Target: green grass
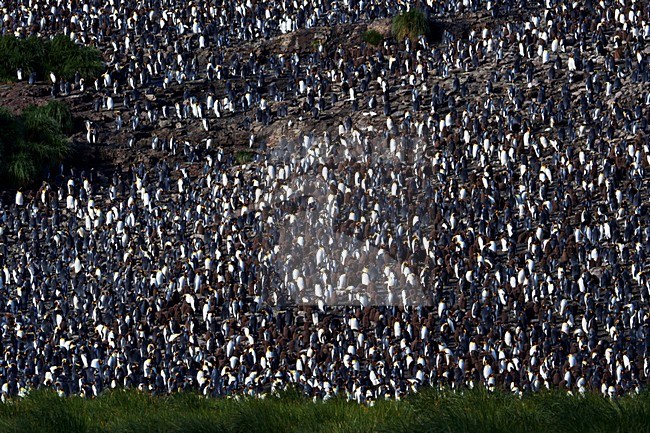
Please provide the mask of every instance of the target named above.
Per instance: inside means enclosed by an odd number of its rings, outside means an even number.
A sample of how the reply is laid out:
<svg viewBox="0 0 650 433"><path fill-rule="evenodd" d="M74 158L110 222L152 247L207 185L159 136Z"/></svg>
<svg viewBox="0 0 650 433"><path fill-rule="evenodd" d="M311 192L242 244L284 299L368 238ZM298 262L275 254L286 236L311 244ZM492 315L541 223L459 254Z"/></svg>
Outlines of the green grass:
<svg viewBox="0 0 650 433"><path fill-rule="evenodd" d="M73 128L73 121L71 111L66 103L56 100L52 100L46 105L42 107L42 114L51 118L60 126L62 132L68 134L72 132Z"/></svg>
<svg viewBox="0 0 650 433"><path fill-rule="evenodd" d="M311 46L312 50L317 51L319 47L323 42L321 39L313 38L311 42Z"/></svg>
<svg viewBox="0 0 650 433"><path fill-rule="evenodd" d="M50 72L54 72L57 77L64 77L68 80L72 79L77 71L86 79L93 79L103 72L104 67L100 52L96 48L78 45L64 35L58 35L51 39L46 39L35 37L20 39L12 35L0 36L0 81L15 81L17 77L16 72L20 67L25 78L32 72L36 72L38 79L43 80L47 78Z"/></svg>
<svg viewBox="0 0 650 433"><path fill-rule="evenodd" d="M110 391L96 399L83 399L78 397L60 398L51 391L35 391L22 399L17 398L0 405L0 432L32 433L43 432L94 432L154 432L297 433L302 432L353 433L482 432L532 433L539 432L619 432L641 433L650 431L650 394L646 392L639 395L610 400L599 395L570 396L562 392L547 392L521 397L499 392L490 393L482 389L459 392L425 390L399 401L378 401L373 406L362 405L340 398L315 402L295 392L286 392L276 397L258 398L205 398L195 393L184 393L156 397L133 390Z"/></svg>
<svg viewBox="0 0 650 433"><path fill-rule="evenodd" d="M382 43L384 38L382 34L376 30L368 30L362 34L362 40L371 45L376 46L380 45Z"/></svg>
<svg viewBox="0 0 650 433"><path fill-rule="evenodd" d="M240 165L247 164L253 161L255 156L255 152L245 150L241 150L236 152L234 156L236 163Z"/></svg>
<svg viewBox="0 0 650 433"><path fill-rule="evenodd" d="M72 131L72 118L69 108L64 104L57 101L53 101L42 107L29 106L20 115L16 116L0 106L0 183L16 186L26 185L39 179L41 173L48 168L62 161L68 156L70 149L69 142L63 134Z"/></svg>
<svg viewBox="0 0 650 433"><path fill-rule="evenodd" d="M403 41L406 37L414 41L418 39L422 35L426 36L430 31L430 24L425 15L420 9L412 9L394 17L392 23L392 30L394 37L399 41Z"/></svg>

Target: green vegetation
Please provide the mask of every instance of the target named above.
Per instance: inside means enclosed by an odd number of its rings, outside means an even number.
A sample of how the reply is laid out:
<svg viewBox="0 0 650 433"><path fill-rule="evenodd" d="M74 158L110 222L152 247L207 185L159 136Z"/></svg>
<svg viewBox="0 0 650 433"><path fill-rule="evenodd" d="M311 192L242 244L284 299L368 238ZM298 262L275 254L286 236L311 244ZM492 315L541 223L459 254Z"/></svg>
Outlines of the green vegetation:
<svg viewBox="0 0 650 433"><path fill-rule="evenodd" d="M315 38L311 40L311 47L314 52L318 51L320 45L325 43L321 39Z"/></svg>
<svg viewBox="0 0 650 433"><path fill-rule="evenodd" d="M409 11L393 17L392 28L393 34L398 41L401 41L408 37L410 39L414 41L418 39L421 35L427 36L430 31L430 25L425 13L418 9L412 9Z"/></svg>
<svg viewBox="0 0 650 433"><path fill-rule="evenodd" d="M25 185L38 179L40 173L57 163L61 162L69 153L69 142L63 134L72 131L72 116L67 106L61 102L53 101L43 107L29 106L19 116L15 116L6 109L0 107L0 181L5 184L16 185Z"/></svg>
<svg viewBox="0 0 650 433"><path fill-rule="evenodd" d="M532 433L539 432L628 432L641 433L650 431L650 392L613 400L594 394L571 396L563 392L548 392L520 397L500 392L490 393L481 389L459 392L425 390L400 401L379 401L369 407L337 398L324 402L315 402L295 392L284 392L278 397L226 399L205 398L192 392L155 397L134 390L109 392L96 399L60 398L52 391L34 391L23 399L16 399L0 405L0 432L60 432L70 433L81 432L251 432L289 433L294 432L392 432L482 432Z"/></svg>
<svg viewBox="0 0 650 433"><path fill-rule="evenodd" d="M68 106L61 101L53 100L46 105L40 108L45 116L52 118L60 127L62 132L69 135L73 129L73 122L72 115Z"/></svg>
<svg viewBox="0 0 650 433"><path fill-rule="evenodd" d="M86 79L90 79L99 75L104 68L100 52L96 48L77 45L69 38L63 35L56 36L52 39L44 39L36 37L31 37L20 39L12 35L0 36L0 81L13 81L17 79L16 71L21 68L25 78L32 72L36 72L37 78L43 80L52 72L58 77L63 77L69 80L73 78L76 72Z"/></svg>
<svg viewBox="0 0 650 433"><path fill-rule="evenodd" d="M382 43L384 38L382 34L376 30L372 29L363 33L362 38L365 42L374 46L378 46Z"/></svg>
<svg viewBox="0 0 650 433"><path fill-rule="evenodd" d="M247 164L253 161L255 156L255 153L251 151L241 150L235 153L234 158L235 156L235 161L240 165Z"/></svg>

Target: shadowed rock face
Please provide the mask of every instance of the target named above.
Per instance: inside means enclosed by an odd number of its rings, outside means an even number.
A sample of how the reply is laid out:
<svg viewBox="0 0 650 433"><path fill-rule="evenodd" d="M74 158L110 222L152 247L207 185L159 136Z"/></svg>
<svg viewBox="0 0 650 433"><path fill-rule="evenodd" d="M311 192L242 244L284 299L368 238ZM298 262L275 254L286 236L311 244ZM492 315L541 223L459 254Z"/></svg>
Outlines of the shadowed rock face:
<svg viewBox="0 0 650 433"><path fill-rule="evenodd" d="M69 394L95 395L110 387L136 387L160 394L195 388L206 395L262 394L293 383L312 396L346 395L360 402L402 395L423 386L500 387L518 394L550 387L580 392L590 388L611 396L646 388L649 376L648 181L648 61L649 13L646 1L586 6L575 2L420 2L434 20L446 23L441 40L396 41L388 34L391 18L407 6L391 1L324 3L313 1L278 6L277 2L228 2L204 7L195 2L133 2L116 7L93 1L79 11L41 6L34 18L14 3L2 30L31 29L48 35L69 26L78 42L100 45L110 69L95 83L74 83L66 100L74 109L78 130L72 137L80 152L36 190L5 193L0 218L0 328L0 392L7 397L41 385ZM360 38L369 27L385 34L378 47L365 45ZM42 83L15 90L50 94L51 83Z"/></svg>
<svg viewBox="0 0 650 433"><path fill-rule="evenodd" d="M442 21L438 21L432 20L429 25L430 25L429 31L427 36L429 40L433 43L439 43L443 41L444 34L446 30L450 27L450 24Z"/></svg>

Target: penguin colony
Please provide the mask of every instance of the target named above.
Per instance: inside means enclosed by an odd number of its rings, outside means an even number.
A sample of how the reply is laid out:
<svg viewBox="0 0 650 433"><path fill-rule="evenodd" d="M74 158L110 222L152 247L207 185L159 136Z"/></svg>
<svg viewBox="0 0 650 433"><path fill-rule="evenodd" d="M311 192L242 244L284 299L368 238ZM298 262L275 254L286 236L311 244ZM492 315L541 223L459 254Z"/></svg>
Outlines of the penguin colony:
<svg viewBox="0 0 650 433"><path fill-rule="evenodd" d="M363 403L402 396L423 386L500 388L519 393L557 387L575 393L593 389L611 397L644 389L650 379L650 231L648 193L650 94L650 4L640 0L597 1L447 0L418 2L427 15L451 21L486 15L480 26L461 34L446 31L441 41L383 41L378 47L317 44L312 51L262 56L227 49L246 43L318 27L368 23L391 17L415 5L391 0L196 1L190 0L0 0L1 32L21 36L63 33L79 43L100 46L109 69L93 83L42 76L55 97L92 94L94 110L116 112L110 125L86 120L87 143L110 146L111 134L127 133L134 153L141 144L169 155L151 166L139 164L108 174L64 168L36 192L19 191L0 209L0 392L3 398L50 386L63 395L96 396L108 388L131 387L161 395L191 388L207 396L268 393L292 384L317 399L339 394ZM255 161L241 165L209 135L221 119L245 113L250 147L260 152ZM199 142L156 135L156 125L166 119L195 124L207 138ZM163 103L142 96L151 89L181 88L182 98ZM268 146L255 132L268 125L288 133ZM337 124L324 130L297 127L334 117ZM35 77L17 70L17 78L34 83Z"/></svg>

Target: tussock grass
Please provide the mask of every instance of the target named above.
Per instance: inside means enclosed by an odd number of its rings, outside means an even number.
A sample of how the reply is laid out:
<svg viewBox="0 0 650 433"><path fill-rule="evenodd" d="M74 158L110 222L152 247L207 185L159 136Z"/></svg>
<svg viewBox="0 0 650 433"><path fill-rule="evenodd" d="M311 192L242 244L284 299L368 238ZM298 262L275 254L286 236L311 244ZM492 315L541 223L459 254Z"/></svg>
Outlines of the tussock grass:
<svg viewBox="0 0 650 433"><path fill-rule="evenodd" d="M6 407L0 413L0 427L2 431L22 433L48 432L55 433L79 433L92 431L91 419L89 418L85 409L86 402L79 397L72 397L68 399L61 399L53 391L37 391L30 394L29 398L3 405L10 406L8 411Z"/></svg>
<svg viewBox="0 0 650 433"><path fill-rule="evenodd" d="M384 38L382 34L376 30L371 29L364 32L362 36L362 40L369 44L374 46L378 46L382 43Z"/></svg>
<svg viewBox="0 0 650 433"><path fill-rule="evenodd" d="M241 150L236 152L234 156L236 163L240 165L247 164L251 162L255 159L255 153L251 151L243 150Z"/></svg>
<svg viewBox="0 0 650 433"><path fill-rule="evenodd" d="M5 109L0 107L0 180L4 183L15 185L24 185L37 180L42 172L52 166L66 158L70 151L69 142L63 134L72 130L72 116L67 106L61 102L55 101L41 107L31 106L25 109L19 116L15 116Z"/></svg>
<svg viewBox="0 0 650 433"><path fill-rule="evenodd" d="M51 39L45 39L34 37L19 39L12 35L0 36L0 81L13 81L17 79L16 72L19 68L23 70L23 74L26 78L31 72L36 72L37 78L43 80L53 71L57 77L63 77L68 80L72 79L77 72L86 79L95 79L104 69L100 52L96 48L78 45L64 35L58 35Z"/></svg>
<svg viewBox="0 0 650 433"><path fill-rule="evenodd" d="M394 17L392 23L392 33L399 42L407 38L411 39L413 41L417 40L422 35L426 36L429 32L429 28L430 24L424 12L418 9L412 9Z"/></svg>
<svg viewBox="0 0 650 433"><path fill-rule="evenodd" d="M73 120L71 112L67 104L57 100L52 100L46 105L42 107L42 114L54 120L59 126L62 132L68 134L72 132L73 128Z"/></svg>
<svg viewBox="0 0 650 433"><path fill-rule="evenodd" d="M650 393L611 400L595 394L572 396L562 392L548 392L520 397L501 392L488 392L482 389L458 392L431 390L427 389L399 401L377 401L373 406L362 405L339 398L315 402L295 392L287 392L261 399L247 397L213 399L189 392L166 396L153 396L133 390L111 391L96 399L83 399L78 397L60 398L52 391L34 391L25 398L12 400L0 405L0 432L82 432L105 433L112 432L255 433L259 432L290 433L308 432L312 433L465 432L547 433L594 432L642 433L650 431Z"/></svg>

